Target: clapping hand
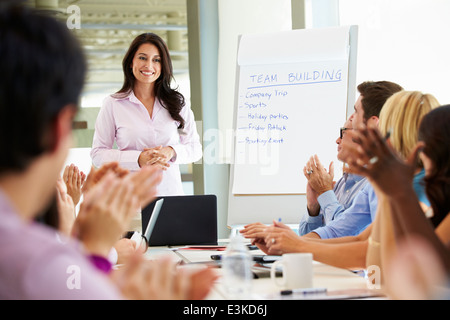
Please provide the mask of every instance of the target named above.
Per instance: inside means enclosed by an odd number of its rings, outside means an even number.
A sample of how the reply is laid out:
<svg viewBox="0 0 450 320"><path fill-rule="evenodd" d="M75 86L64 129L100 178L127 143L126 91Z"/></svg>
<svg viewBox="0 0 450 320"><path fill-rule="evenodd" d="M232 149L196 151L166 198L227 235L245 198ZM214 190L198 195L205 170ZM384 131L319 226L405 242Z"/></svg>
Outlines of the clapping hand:
<svg viewBox="0 0 450 320"><path fill-rule="evenodd" d="M80 199L82 192L82 187L85 181L86 176L83 172L78 169L78 167L73 164L66 166L63 175L63 180L66 185L67 190L67 194L71 196L74 204L76 206Z"/></svg>
<svg viewBox="0 0 450 320"><path fill-rule="evenodd" d="M86 181L84 188L84 200L80 207L80 211L74 225L73 231L73 235L78 238L83 242L90 252L105 256L120 237L128 228L132 218L136 213L140 206L145 206L153 200L156 194L156 188L161 180L160 170L156 167L145 167L137 172L129 173L125 170L119 168L115 163L106 165L99 169L93 168Z"/></svg>
<svg viewBox="0 0 450 320"><path fill-rule="evenodd" d="M333 189L334 185L334 163L332 162L330 163L328 172L323 166L320 161L317 155L313 155L309 160L305 166L303 170L304 174L308 181L312 189L319 195L325 192Z"/></svg>
<svg viewBox="0 0 450 320"><path fill-rule="evenodd" d="M82 188L82 192L85 193L89 191L89 189L99 182L108 172L113 172L116 176L120 178L128 175L129 171L125 169L121 168L117 162L111 162L105 164L101 167L97 169L93 165L90 171Z"/></svg>
<svg viewBox="0 0 450 320"><path fill-rule="evenodd" d="M76 217L75 212L75 205L70 194L68 194L67 188L62 178L58 178L56 188L56 202L58 214L58 228L63 234L70 235Z"/></svg>

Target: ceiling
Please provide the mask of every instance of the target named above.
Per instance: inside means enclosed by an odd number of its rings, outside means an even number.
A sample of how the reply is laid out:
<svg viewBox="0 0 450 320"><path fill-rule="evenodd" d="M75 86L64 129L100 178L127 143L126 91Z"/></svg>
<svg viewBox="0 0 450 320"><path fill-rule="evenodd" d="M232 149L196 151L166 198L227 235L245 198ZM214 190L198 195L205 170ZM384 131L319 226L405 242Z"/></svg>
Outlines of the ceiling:
<svg viewBox="0 0 450 320"><path fill-rule="evenodd" d="M188 52L186 0L35 0L28 0L30 5L67 23L75 34L80 40L85 50L89 65L89 69L85 92L89 94L111 93L121 86L123 80L122 65L122 59L133 39L138 35L144 32L153 32L161 36L168 45L171 55L175 74L188 74ZM75 15L80 12L79 18Z"/></svg>

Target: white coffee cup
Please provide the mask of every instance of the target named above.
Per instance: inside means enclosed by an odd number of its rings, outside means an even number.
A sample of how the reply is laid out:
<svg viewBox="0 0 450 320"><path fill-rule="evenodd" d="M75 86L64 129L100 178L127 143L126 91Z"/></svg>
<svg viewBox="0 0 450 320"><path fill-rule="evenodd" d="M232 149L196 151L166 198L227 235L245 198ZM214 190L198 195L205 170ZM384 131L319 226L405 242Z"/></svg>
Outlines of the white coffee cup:
<svg viewBox="0 0 450 320"><path fill-rule="evenodd" d="M283 255L282 259L274 262L271 268L271 277L273 282L284 289L309 288L313 286L312 279L313 281L313 270L312 253L289 253ZM281 266L283 271L283 275L280 279L276 277L276 270L278 266Z"/></svg>

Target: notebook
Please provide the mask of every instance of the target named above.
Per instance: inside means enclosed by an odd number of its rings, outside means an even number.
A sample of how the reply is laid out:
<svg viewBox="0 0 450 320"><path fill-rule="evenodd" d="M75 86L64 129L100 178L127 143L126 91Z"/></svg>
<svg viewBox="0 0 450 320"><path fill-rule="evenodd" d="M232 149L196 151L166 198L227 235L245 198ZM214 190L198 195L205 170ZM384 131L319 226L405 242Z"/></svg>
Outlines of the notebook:
<svg viewBox="0 0 450 320"><path fill-rule="evenodd" d="M149 246L168 246L191 245L217 245L217 199L215 195L186 195L184 196L171 196L159 197L158 199L142 209L142 230L146 230L150 226L152 230L149 236L148 241ZM161 199L165 202L160 207L159 214L156 219L153 219L154 211L157 201Z"/></svg>

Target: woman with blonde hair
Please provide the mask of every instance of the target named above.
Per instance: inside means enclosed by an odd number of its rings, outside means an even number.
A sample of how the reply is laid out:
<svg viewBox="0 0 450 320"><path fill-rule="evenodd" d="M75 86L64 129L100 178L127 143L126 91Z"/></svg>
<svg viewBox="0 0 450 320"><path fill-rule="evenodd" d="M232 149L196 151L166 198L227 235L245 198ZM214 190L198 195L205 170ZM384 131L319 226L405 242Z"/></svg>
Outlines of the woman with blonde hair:
<svg viewBox="0 0 450 320"><path fill-rule="evenodd" d="M424 116L440 105L437 100L432 94L424 94L418 91L401 91L390 97L386 102L380 114L380 120L378 128L379 132L384 136L389 135L388 142L403 160L406 160L417 145L419 133L419 126ZM393 226L390 213L392 209L384 194L378 189L377 185L372 184L377 195L378 201L376 218L372 228L371 233L368 239L368 249L366 257L366 266L376 266L376 270L380 270L381 274L377 275L375 278L380 280L380 284L384 282L383 265L382 261L385 260L396 251ZM414 164L414 177L412 185L421 207L425 213L431 206L426 194L423 181L425 176L425 171L423 165L418 158ZM374 155L369 159L369 163L376 164L378 160L378 156ZM380 238L391 245L380 247ZM354 137L355 141L360 138ZM353 161L349 159L348 162Z"/></svg>
<svg viewBox="0 0 450 320"><path fill-rule="evenodd" d="M391 96L386 102L380 114L380 120L378 127L381 134L385 135L389 134L389 142L394 149L400 154L403 159L407 159L413 149L416 145L418 140L419 128L422 118L433 109L439 106L437 99L432 94L424 94L418 91L401 91ZM430 205L428 200L425 195L423 187L421 183L415 183L414 187L421 203L423 209L426 211ZM416 165L416 181L418 182L424 178L424 173L423 166L418 158Z"/></svg>

